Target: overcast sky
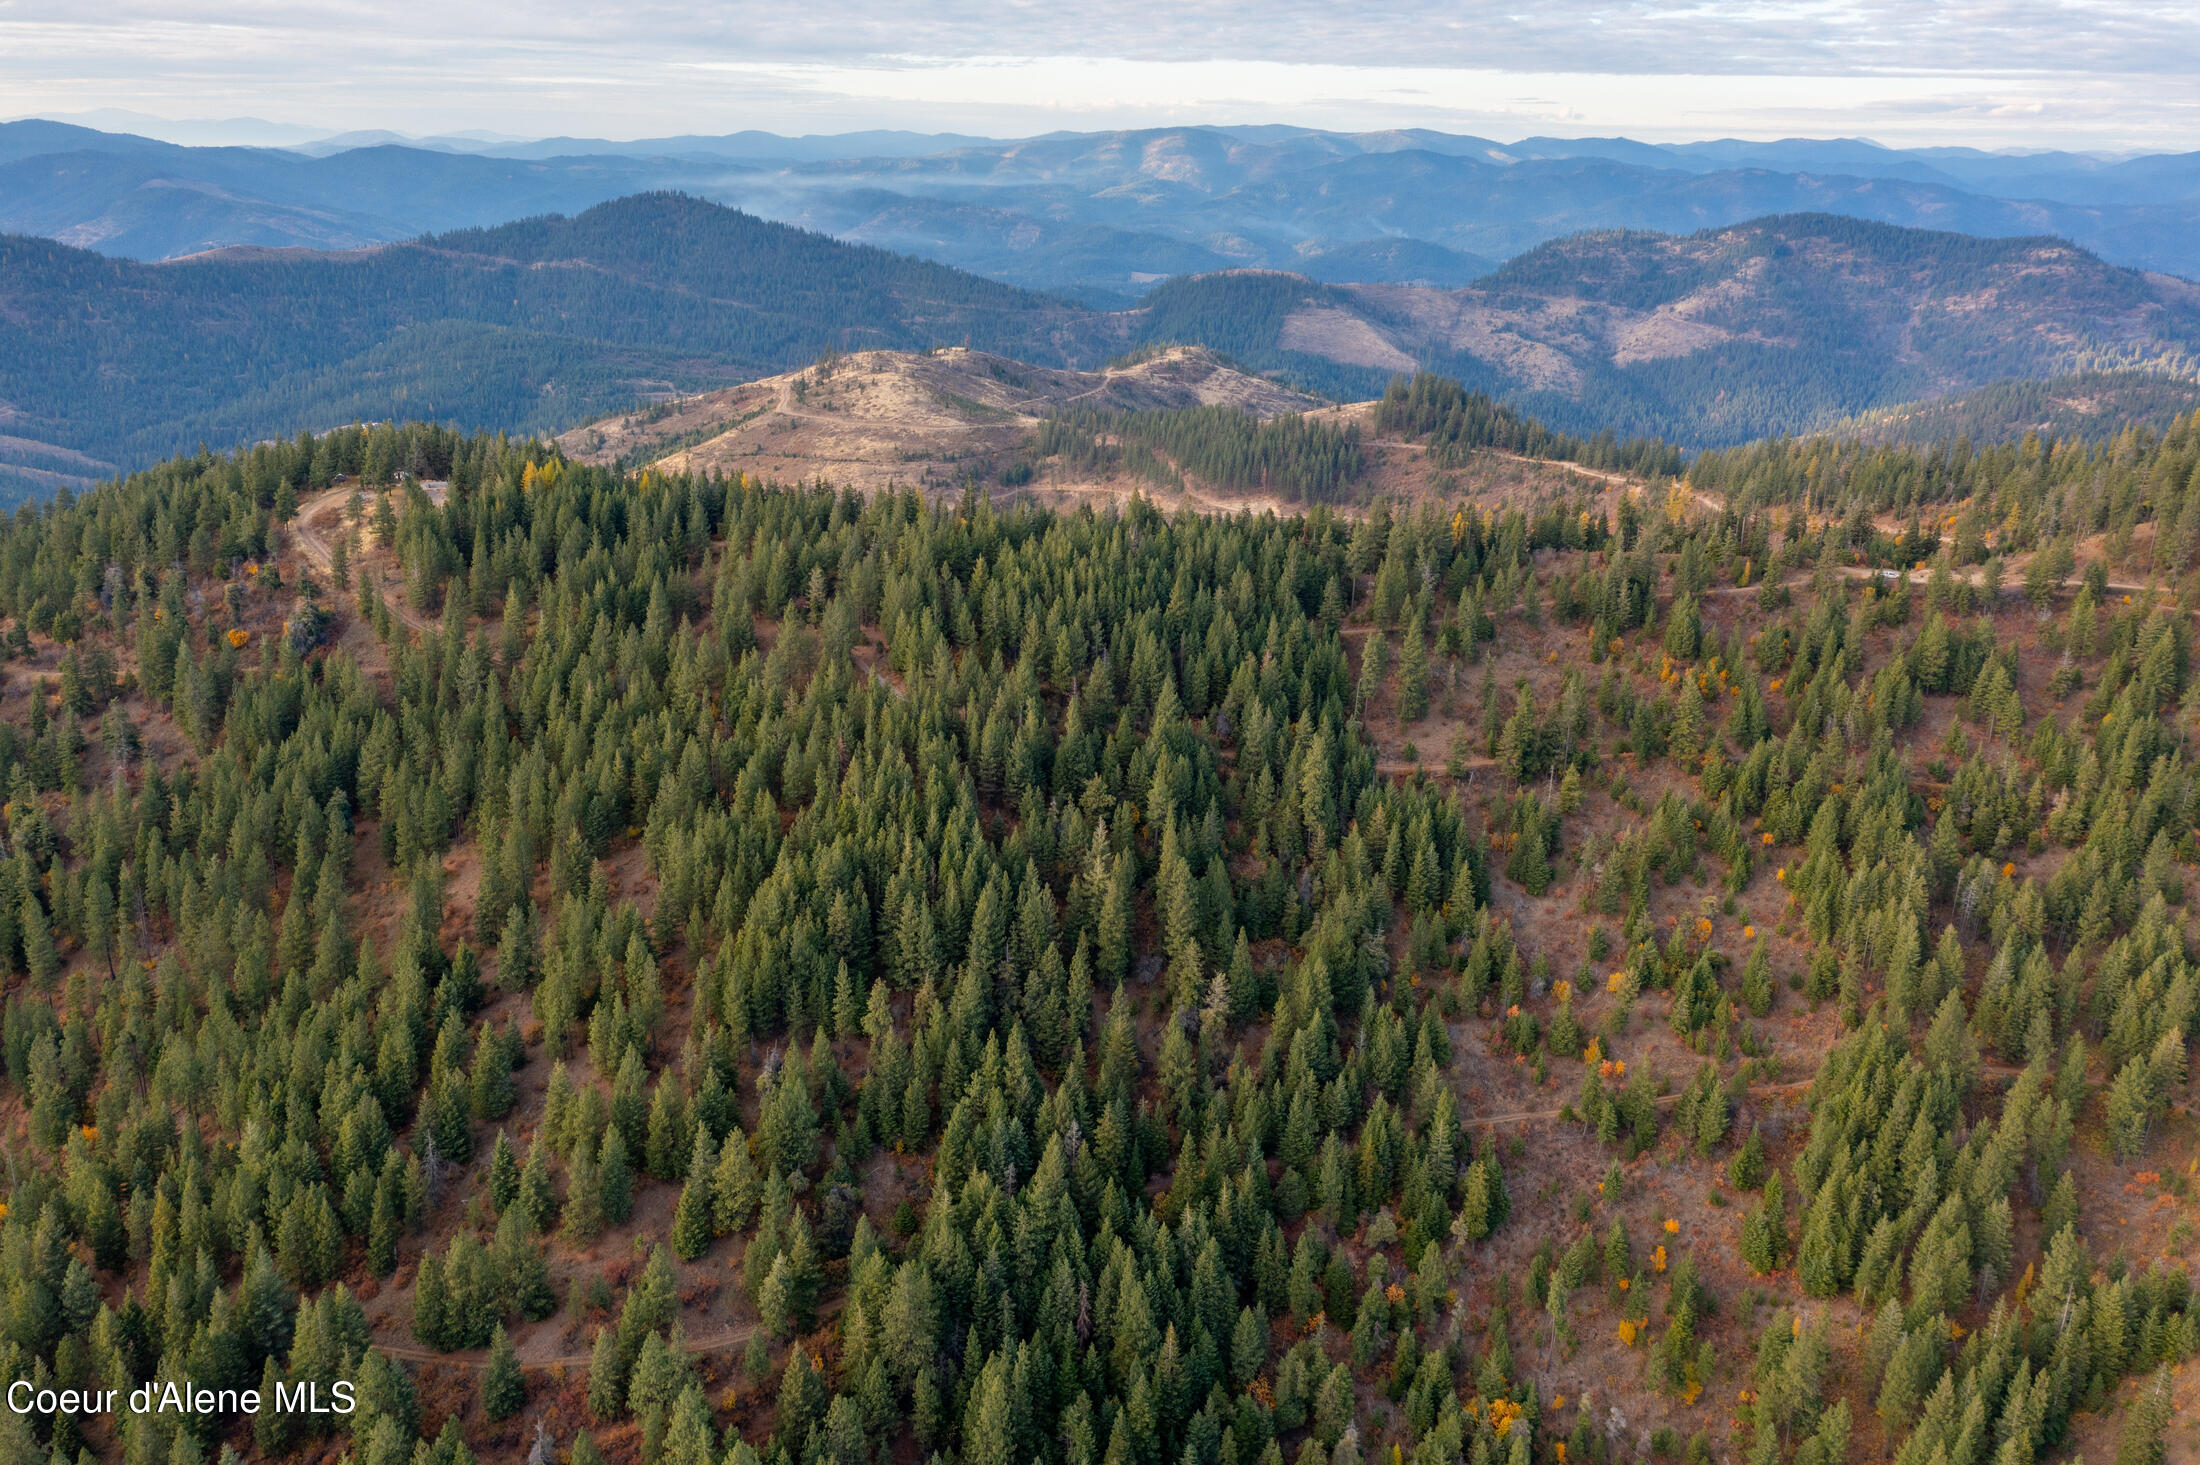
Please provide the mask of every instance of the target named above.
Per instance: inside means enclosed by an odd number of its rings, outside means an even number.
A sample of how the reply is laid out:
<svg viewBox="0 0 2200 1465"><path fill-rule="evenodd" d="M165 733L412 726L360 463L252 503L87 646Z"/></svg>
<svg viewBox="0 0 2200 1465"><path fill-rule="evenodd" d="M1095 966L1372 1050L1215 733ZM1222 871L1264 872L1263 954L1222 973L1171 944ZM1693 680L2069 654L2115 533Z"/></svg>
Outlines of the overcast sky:
<svg viewBox="0 0 2200 1465"><path fill-rule="evenodd" d="M259 118L324 131L381 128L419 135L456 131L625 138L757 128L794 134L887 127L997 135L1192 122L1276 122L1359 130L1411 125L1495 136L1623 134L1661 141L1723 136L1866 136L1897 145L2043 146L2119 150L2200 149L2200 4L2130 0L1746 0L1465 3L1359 0L1088 0L1066 5L1014 0L803 0L765 5L688 0L552 5L522 0L231 0L0 0L0 117L122 110L173 119Z"/></svg>

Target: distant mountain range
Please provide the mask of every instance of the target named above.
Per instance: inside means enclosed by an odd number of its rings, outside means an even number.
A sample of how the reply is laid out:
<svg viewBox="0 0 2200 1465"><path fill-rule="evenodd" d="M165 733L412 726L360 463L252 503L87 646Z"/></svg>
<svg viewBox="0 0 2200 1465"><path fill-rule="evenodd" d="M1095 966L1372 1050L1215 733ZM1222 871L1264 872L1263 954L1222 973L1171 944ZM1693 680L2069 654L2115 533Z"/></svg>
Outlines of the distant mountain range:
<svg viewBox="0 0 2200 1465"><path fill-rule="evenodd" d="M1001 140L879 132L793 139L758 133L613 142L565 138L517 143L362 134L291 148L185 147L51 121L0 123L0 230L37 234L118 256L151 261L233 244L344 249L554 212L569 214L635 192L673 188L852 241L880 245L1014 283L1120 305L1167 277L1239 267L1286 268L1331 283L1416 283L1455 289L1534 245L1588 229L1690 231L1801 210L1995 237L2053 234L2076 241L2112 263L2200 278L2200 153L2107 160L2075 153L1996 154L1956 148L1899 150L1843 139L1653 145L1622 139L1529 139L1515 143L1414 130L1351 135L1282 127L1180 128Z"/></svg>
<svg viewBox="0 0 2200 1465"><path fill-rule="evenodd" d="M678 194L633 196L581 212L352 251L232 248L159 264L119 260L36 237L0 235L0 469L40 492L204 444L220 446L361 420L416 416L473 428L551 431L634 405L789 371L829 352L962 346L1052 368L1090 368L1136 346L1201 345L1296 386L1347 399L1374 396L1394 374L1425 368L1452 374L1572 432L1658 435L1691 447L1814 428L1915 399L1958 396L1997 381L2116 367L2192 379L2200 349L2200 285L2119 267L2059 239L1982 239L1818 215L1782 216L1683 236L1603 230L1543 244L1465 288L1326 282L1286 271L1236 270L1170 280L1126 310L1094 307L875 248L844 243Z"/></svg>

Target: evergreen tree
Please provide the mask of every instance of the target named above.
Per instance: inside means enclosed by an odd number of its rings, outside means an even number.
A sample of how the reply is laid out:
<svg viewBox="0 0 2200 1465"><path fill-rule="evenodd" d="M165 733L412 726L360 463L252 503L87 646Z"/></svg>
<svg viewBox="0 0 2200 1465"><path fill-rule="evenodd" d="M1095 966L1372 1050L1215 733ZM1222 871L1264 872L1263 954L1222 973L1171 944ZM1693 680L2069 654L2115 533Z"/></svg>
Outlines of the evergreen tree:
<svg viewBox="0 0 2200 1465"><path fill-rule="evenodd" d="M1764 1017L1771 1011L1776 995L1776 989L1771 978L1767 944L1763 938L1759 938L1745 963L1739 988L1739 999L1743 1007L1754 1017Z"/></svg>
<svg viewBox="0 0 2200 1465"><path fill-rule="evenodd" d="M442 1259L432 1252L422 1257L415 1280L413 1299L413 1335L424 1346L439 1350L445 1349L450 1326L448 1315L450 1300L446 1286Z"/></svg>
<svg viewBox="0 0 2200 1465"><path fill-rule="evenodd" d="M715 1195L714 1188L718 1157L706 1130L696 1134L686 1180L675 1210L671 1239L674 1251L684 1261L696 1261L707 1251L714 1236Z"/></svg>
<svg viewBox="0 0 2200 1465"><path fill-rule="evenodd" d="M1776 1173L1766 1182L1762 1202L1744 1224L1740 1242L1740 1252L1745 1262L1758 1274L1767 1275L1778 1270L1784 1261L1787 1249L1787 1226L1784 1187Z"/></svg>
<svg viewBox="0 0 2200 1465"><path fill-rule="evenodd" d="M623 1136L615 1124L606 1129L602 1144L597 1194L599 1199L596 1209L613 1225L623 1224L632 1213L634 1194L634 1177Z"/></svg>
<svg viewBox="0 0 2200 1465"><path fill-rule="evenodd" d="M505 1329L500 1323L493 1331L487 1360L480 1378L480 1396L484 1414L492 1421L509 1418L524 1406L527 1395L525 1379Z"/></svg>
<svg viewBox="0 0 2200 1465"><path fill-rule="evenodd" d="M626 1392L624 1370L620 1365L618 1348L611 1330L599 1327L595 1333L588 1372L587 1405L591 1416L600 1422L615 1420L623 1415Z"/></svg>
<svg viewBox="0 0 2200 1465"><path fill-rule="evenodd" d="M493 1145L486 1183L487 1192L492 1209L500 1214L511 1205L519 1193L520 1173L518 1162L507 1135L500 1129Z"/></svg>
<svg viewBox="0 0 2200 1465"><path fill-rule="evenodd" d="M1416 615L1408 620L1401 648L1398 676L1399 684L1397 715L1401 723L1417 722L1426 715L1428 708L1428 670L1426 646L1420 617Z"/></svg>
<svg viewBox="0 0 2200 1465"><path fill-rule="evenodd" d="M2129 1407L2116 1451L2116 1465L2157 1465L2166 1457L2167 1429L2172 1409L2168 1366L2159 1367Z"/></svg>

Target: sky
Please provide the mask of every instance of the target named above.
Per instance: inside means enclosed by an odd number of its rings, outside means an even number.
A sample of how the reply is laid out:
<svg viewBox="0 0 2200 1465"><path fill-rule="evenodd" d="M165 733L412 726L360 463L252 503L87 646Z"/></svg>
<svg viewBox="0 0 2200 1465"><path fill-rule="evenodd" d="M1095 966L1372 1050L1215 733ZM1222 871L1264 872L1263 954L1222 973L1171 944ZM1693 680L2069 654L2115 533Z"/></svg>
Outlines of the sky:
<svg viewBox="0 0 2200 1465"><path fill-rule="evenodd" d="M1421 127L1500 138L1623 134L1656 142L1716 137L1863 136L1892 145L2140 151L2200 150L2200 5L2139 0L1628 0L1426 4L1418 0L1078 0L935 0L910 6L851 0L726 4L695 0L550 5L523 0L230 0L0 0L0 116L137 116L133 130L160 133L161 124L260 118L278 128L170 126L177 141L282 141L353 130L631 138L758 129L790 134L884 128L997 135L1193 123L1279 123L1350 130Z"/></svg>

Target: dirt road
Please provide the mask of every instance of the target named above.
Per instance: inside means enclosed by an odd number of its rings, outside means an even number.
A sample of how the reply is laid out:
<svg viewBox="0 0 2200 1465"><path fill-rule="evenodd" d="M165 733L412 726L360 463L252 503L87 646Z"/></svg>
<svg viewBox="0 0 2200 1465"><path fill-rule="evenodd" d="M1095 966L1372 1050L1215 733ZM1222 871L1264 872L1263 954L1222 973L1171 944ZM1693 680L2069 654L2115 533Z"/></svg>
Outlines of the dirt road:
<svg viewBox="0 0 2200 1465"><path fill-rule="evenodd" d="M1524 464L1553 467L1601 482L1613 487L1634 491L1646 488L1642 480L1624 473L1597 469L1569 460L1537 458L1500 449L1486 449L1493 457ZM1699 499L1709 504L1708 496L1698 495Z"/></svg>
<svg viewBox="0 0 2200 1465"><path fill-rule="evenodd" d="M325 491L304 501L290 526L297 549L333 587L335 576L333 562L334 538L338 533L343 507L358 486L348 483ZM427 633L438 623L405 605L402 596L384 595L385 603L393 617L415 632ZM448 486L433 482L422 486L431 502L440 504ZM340 594L343 587L334 585L335 592Z"/></svg>

